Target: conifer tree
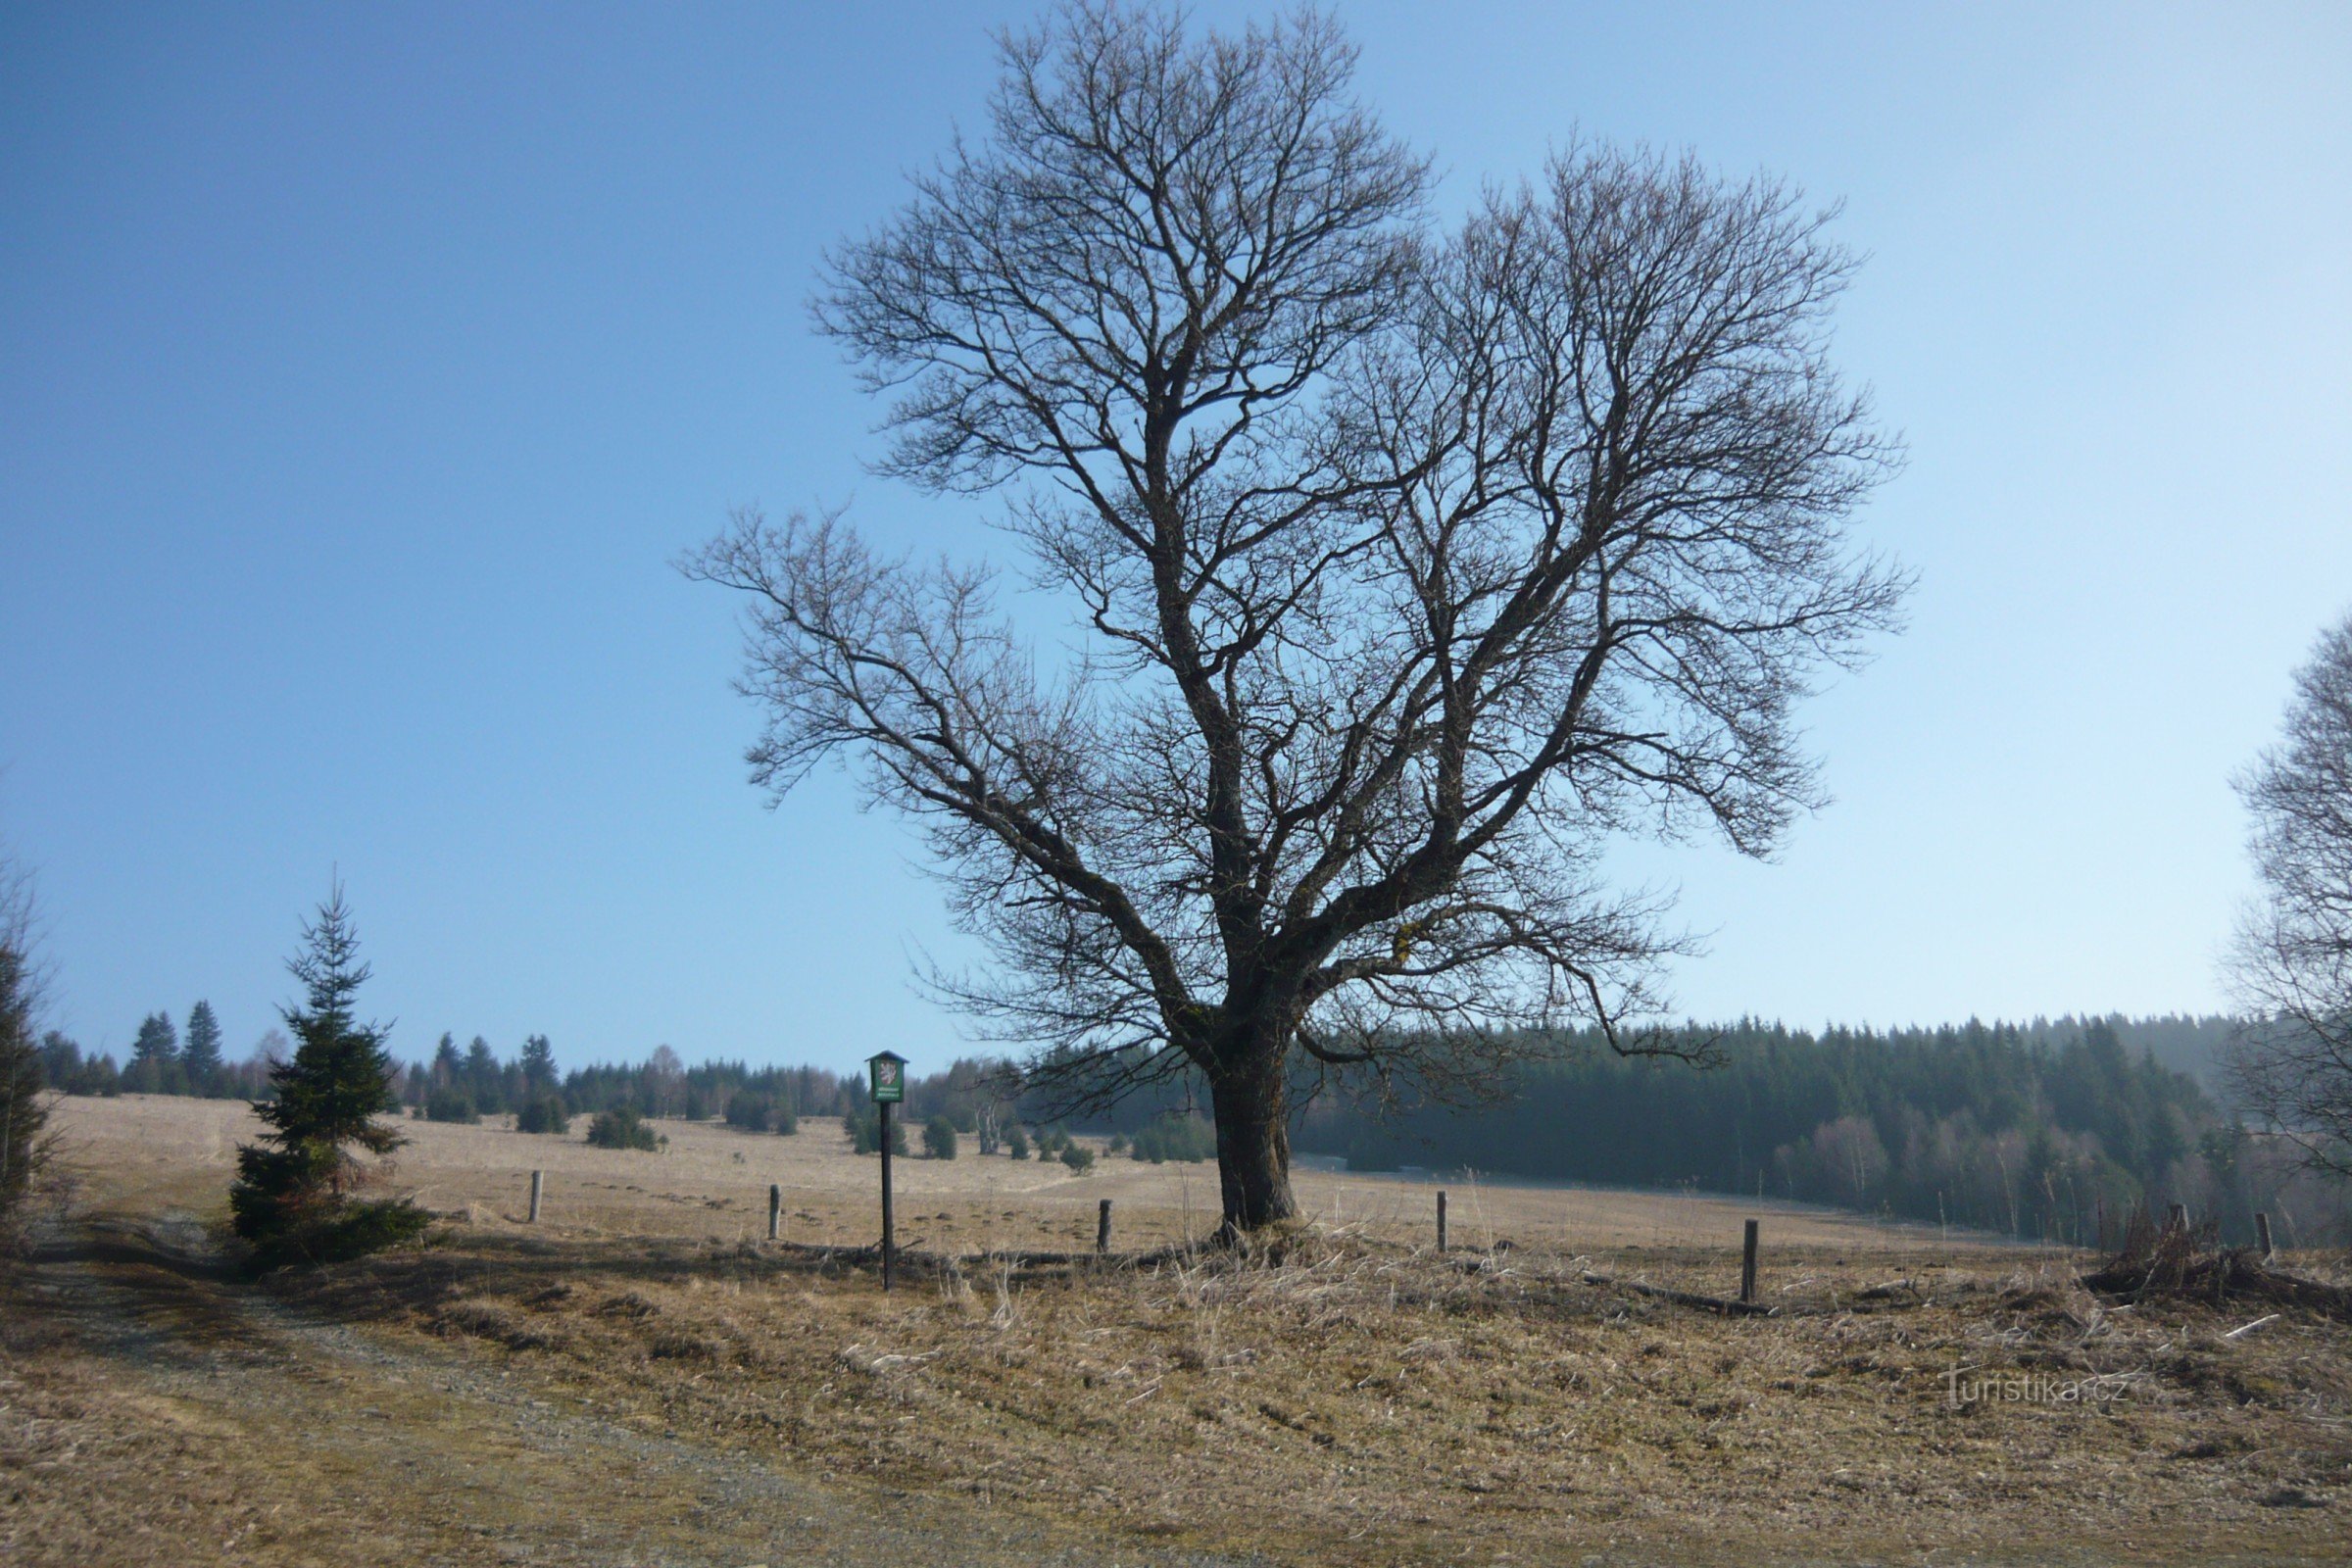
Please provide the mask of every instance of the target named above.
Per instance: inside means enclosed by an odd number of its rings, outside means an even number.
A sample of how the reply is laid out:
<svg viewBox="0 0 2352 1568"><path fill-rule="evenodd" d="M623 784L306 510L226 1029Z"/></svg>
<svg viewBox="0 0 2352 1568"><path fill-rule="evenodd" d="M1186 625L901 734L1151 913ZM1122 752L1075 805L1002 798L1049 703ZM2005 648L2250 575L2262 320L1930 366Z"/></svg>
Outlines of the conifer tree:
<svg viewBox="0 0 2352 1568"><path fill-rule="evenodd" d="M502 1071L494 1052L484 1037L477 1035L470 1042L464 1059L464 1079L466 1092L479 1111L494 1113L505 1108L502 1091Z"/></svg>
<svg viewBox="0 0 2352 1568"><path fill-rule="evenodd" d="M200 1000L189 1009L181 1057L190 1093L208 1097L215 1093L222 1062L220 1027L208 1000Z"/></svg>
<svg viewBox="0 0 2352 1568"><path fill-rule="evenodd" d="M179 1057L177 1033L168 1013L159 1011L143 1018L133 1045L131 1058L126 1074L129 1088L134 1093L161 1094L173 1092L178 1075Z"/></svg>
<svg viewBox="0 0 2352 1568"><path fill-rule="evenodd" d="M270 1072L277 1099L254 1107L270 1129L262 1145L241 1146L230 1200L235 1227L264 1263L352 1255L421 1231L427 1217L405 1200L355 1203L350 1194L368 1172L354 1150L384 1156L406 1142L394 1128L373 1119L394 1106L391 1090L392 1065L381 1027L357 1021L355 996L371 971L359 959L357 934L339 882L303 932L303 950L288 965L306 992L302 1004L280 1011L298 1046L293 1056Z"/></svg>
<svg viewBox="0 0 2352 1568"><path fill-rule="evenodd" d="M526 1038L519 1058L526 1087L536 1094L554 1087L556 1080L551 1042L544 1034L534 1034Z"/></svg>
<svg viewBox="0 0 2352 1568"><path fill-rule="evenodd" d="M28 874L0 851L0 1240L11 1232L19 1210L53 1154L53 1138L46 1130L48 1111L41 1049L34 1036L40 1004L41 973L35 957L32 890Z"/></svg>
<svg viewBox="0 0 2352 1568"><path fill-rule="evenodd" d="M456 1045L453 1034L445 1031L438 1043L430 1067L431 1083L435 1088L453 1088L459 1085L463 1071L463 1059Z"/></svg>

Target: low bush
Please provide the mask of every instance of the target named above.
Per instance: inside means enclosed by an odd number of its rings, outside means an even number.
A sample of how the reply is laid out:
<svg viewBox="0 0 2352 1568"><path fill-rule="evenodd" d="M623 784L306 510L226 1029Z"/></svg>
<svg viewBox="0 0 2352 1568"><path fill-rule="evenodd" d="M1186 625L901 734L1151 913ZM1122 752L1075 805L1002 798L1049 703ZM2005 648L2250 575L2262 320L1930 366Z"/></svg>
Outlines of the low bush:
<svg viewBox="0 0 2352 1568"><path fill-rule="evenodd" d="M924 1126L924 1143L926 1158L954 1160L958 1153L958 1133L951 1119L942 1115L930 1118Z"/></svg>
<svg viewBox="0 0 2352 1568"><path fill-rule="evenodd" d="M1215 1133L1212 1124L1198 1116L1187 1115L1152 1121L1135 1134L1129 1152L1133 1159L1152 1163L1176 1162L1200 1162L1213 1157L1216 1152Z"/></svg>
<svg viewBox="0 0 2352 1568"><path fill-rule="evenodd" d="M425 1120L436 1122L466 1124L478 1123L481 1117L470 1096L456 1089L434 1089L428 1096L425 1106Z"/></svg>
<svg viewBox="0 0 2352 1568"><path fill-rule="evenodd" d="M1084 1174L1091 1171L1095 1163L1095 1154L1092 1151L1065 1138L1059 1155L1060 1162L1076 1174Z"/></svg>
<svg viewBox="0 0 2352 1568"><path fill-rule="evenodd" d="M843 1118L845 1129L851 1138L854 1152L860 1155L878 1152L880 1146L880 1118L878 1109L847 1113ZM903 1118L894 1118L891 1124L892 1153L902 1155L909 1152L906 1124Z"/></svg>
<svg viewBox="0 0 2352 1568"><path fill-rule="evenodd" d="M598 1113L592 1120L587 1135L587 1142L597 1148L653 1152L667 1142L646 1122L635 1108L625 1105Z"/></svg>
<svg viewBox="0 0 2352 1568"><path fill-rule="evenodd" d="M347 1260L418 1239L430 1224L432 1215L406 1199L354 1201L319 1211L315 1218L305 1218L283 1228L267 1232L253 1242L248 1263L256 1269L270 1269L297 1263L328 1263Z"/></svg>
<svg viewBox="0 0 2352 1568"><path fill-rule="evenodd" d="M1004 1139L1005 1152L1010 1158L1017 1160L1028 1160L1032 1152L1030 1141L1021 1128L1015 1126L1008 1131Z"/></svg>
<svg viewBox="0 0 2352 1568"><path fill-rule="evenodd" d="M781 1135L797 1134L798 1118L790 1104L767 1095L747 1091L739 1091L728 1098L723 1118L730 1127L747 1132L771 1132Z"/></svg>
<svg viewBox="0 0 2352 1568"><path fill-rule="evenodd" d="M561 1098L550 1095L526 1100L517 1113L516 1131L529 1134L565 1134L568 1129L568 1115Z"/></svg>

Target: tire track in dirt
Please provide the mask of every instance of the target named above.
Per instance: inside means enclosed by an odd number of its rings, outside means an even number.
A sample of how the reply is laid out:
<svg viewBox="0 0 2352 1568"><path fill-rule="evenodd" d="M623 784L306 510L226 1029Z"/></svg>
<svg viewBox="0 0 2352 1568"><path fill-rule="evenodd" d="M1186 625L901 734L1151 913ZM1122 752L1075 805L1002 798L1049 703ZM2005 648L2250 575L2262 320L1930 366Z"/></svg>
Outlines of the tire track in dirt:
<svg viewBox="0 0 2352 1568"><path fill-rule="evenodd" d="M923 1495L858 1494L809 1483L749 1455L612 1422L514 1373L450 1352L384 1344L350 1325L313 1316L247 1287L220 1265L201 1227L185 1214L151 1219L88 1218L49 1242L34 1259L29 1296L118 1386L290 1491L333 1529L331 1561L646 1568L674 1564L956 1564L1217 1568L1231 1560L1084 1540L1073 1533ZM217 1557L191 1542L184 1562L306 1560L222 1545Z"/></svg>

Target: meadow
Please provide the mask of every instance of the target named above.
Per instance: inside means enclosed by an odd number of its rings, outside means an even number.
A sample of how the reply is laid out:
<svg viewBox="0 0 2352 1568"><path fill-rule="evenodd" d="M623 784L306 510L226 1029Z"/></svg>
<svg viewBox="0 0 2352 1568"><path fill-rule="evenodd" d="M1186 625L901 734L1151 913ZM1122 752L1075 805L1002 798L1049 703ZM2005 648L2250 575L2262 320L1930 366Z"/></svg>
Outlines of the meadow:
<svg viewBox="0 0 2352 1568"><path fill-rule="evenodd" d="M1519 1187L1448 1176L1452 1249L1434 1249L1435 1183L1316 1169L1297 1177L1308 1221L1249 1258L1213 1250L1214 1168L1100 1157L1091 1174L1001 1157L897 1161L903 1281L885 1297L872 1264L877 1165L825 1119L785 1138L666 1120L662 1153L608 1151L503 1127L413 1123L392 1183L442 1217L425 1248L251 1282L217 1263L214 1236L234 1146L255 1128L235 1102L127 1097L60 1106L81 1190L11 1304L0 1428L0 1553L13 1562L832 1562L2340 1561L2352 1537L2352 1362L2342 1322L2230 1302L2099 1299L2077 1283L2085 1255L1864 1217L1691 1195ZM1724 1316L1638 1289L1735 1294L1742 1223L1762 1230L1761 1315ZM1100 1200L1114 1202L1112 1255L1092 1256ZM547 1173L541 1223L525 1222L530 1170ZM768 1184L785 1194L780 1241L765 1241ZM2340 1280L2342 1259L2303 1253L2294 1268Z"/></svg>

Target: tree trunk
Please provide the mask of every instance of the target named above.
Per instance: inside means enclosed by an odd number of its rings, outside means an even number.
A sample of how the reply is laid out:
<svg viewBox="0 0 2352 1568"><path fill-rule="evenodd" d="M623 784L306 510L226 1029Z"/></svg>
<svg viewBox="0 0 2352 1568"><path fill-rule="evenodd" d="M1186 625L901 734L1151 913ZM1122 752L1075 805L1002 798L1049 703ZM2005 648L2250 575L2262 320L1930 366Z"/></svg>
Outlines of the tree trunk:
<svg viewBox="0 0 2352 1568"><path fill-rule="evenodd" d="M1226 1071L1212 1083L1211 1096L1216 1132L1223 1211L1221 1234L1227 1241L1297 1214L1291 1184L1284 1052L1255 1054L1245 1065Z"/></svg>

